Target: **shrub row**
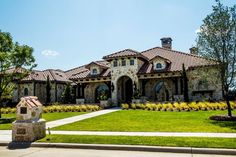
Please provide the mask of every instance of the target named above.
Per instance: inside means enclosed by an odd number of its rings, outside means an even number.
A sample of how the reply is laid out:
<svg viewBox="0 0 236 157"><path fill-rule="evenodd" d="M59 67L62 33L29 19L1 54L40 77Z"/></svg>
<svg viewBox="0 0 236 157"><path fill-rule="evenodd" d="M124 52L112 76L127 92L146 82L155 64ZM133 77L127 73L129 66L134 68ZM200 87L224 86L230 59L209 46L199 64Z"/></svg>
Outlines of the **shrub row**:
<svg viewBox="0 0 236 157"><path fill-rule="evenodd" d="M16 108L12 108L8 107L6 108L1 108L1 113L4 114L16 113Z"/></svg>
<svg viewBox="0 0 236 157"><path fill-rule="evenodd" d="M43 108L43 112L45 113L62 112L82 112L97 111L101 109L98 105L54 105L50 106L44 106ZM16 113L16 108L12 108L6 107L8 108L1 108L1 113L4 114Z"/></svg>
<svg viewBox="0 0 236 157"><path fill-rule="evenodd" d="M96 111L100 110L100 107L97 105L53 105L51 106L43 107L43 112L45 113L60 112L83 112Z"/></svg>
<svg viewBox="0 0 236 157"><path fill-rule="evenodd" d="M137 104L123 104L121 105L123 110L131 109L135 110L136 109L144 110L157 111L196 111L203 110L201 111L214 110L226 110L227 108L227 104L224 102L193 102L187 103L183 102L177 103L179 102L176 102L172 103L155 103ZM230 102L231 106L232 109L236 109L236 103L234 102Z"/></svg>

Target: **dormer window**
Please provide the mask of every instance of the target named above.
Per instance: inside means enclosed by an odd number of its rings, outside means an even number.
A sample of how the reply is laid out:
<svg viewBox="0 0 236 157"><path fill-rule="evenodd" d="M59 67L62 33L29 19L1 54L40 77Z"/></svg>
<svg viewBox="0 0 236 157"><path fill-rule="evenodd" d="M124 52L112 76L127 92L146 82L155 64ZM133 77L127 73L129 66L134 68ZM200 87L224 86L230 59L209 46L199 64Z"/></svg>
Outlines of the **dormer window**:
<svg viewBox="0 0 236 157"><path fill-rule="evenodd" d="M92 75L97 75L98 72L96 68L92 69Z"/></svg>
<svg viewBox="0 0 236 157"><path fill-rule="evenodd" d="M130 59L130 65L134 65L134 59Z"/></svg>
<svg viewBox="0 0 236 157"><path fill-rule="evenodd" d="M126 66L126 60L124 59L122 59L122 66Z"/></svg>
<svg viewBox="0 0 236 157"><path fill-rule="evenodd" d="M115 59L113 62L113 67L117 67L118 63L117 59L116 61Z"/></svg>
<svg viewBox="0 0 236 157"><path fill-rule="evenodd" d="M162 64L161 63L157 63L156 66L157 71L158 69L162 69Z"/></svg>

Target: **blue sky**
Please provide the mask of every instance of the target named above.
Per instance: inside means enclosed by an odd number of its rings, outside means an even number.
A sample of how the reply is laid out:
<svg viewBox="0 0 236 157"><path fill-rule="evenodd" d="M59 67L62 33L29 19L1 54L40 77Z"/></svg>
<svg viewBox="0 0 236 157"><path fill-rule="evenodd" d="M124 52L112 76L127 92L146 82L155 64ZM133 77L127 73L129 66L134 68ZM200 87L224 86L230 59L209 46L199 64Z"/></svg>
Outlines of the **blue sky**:
<svg viewBox="0 0 236 157"><path fill-rule="evenodd" d="M66 70L88 63L95 60L100 60L103 56L123 49L130 48L138 51L142 51L157 46L161 46L160 38L170 36L173 40L173 49L181 51L188 52L190 47L195 44L196 35L196 31L202 23L202 21L212 10L212 6L215 0L115 0L37 0L0 0L0 30L10 32L14 40L22 44L26 44L34 48L34 54L39 70L52 68ZM223 0L223 4L231 6L235 3L234 0Z"/></svg>

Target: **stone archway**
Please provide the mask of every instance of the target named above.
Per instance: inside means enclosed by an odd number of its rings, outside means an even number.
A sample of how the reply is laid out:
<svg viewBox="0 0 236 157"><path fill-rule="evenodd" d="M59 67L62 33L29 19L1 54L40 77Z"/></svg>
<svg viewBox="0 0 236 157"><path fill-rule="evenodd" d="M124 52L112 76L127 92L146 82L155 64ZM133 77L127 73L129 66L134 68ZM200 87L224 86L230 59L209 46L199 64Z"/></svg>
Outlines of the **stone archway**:
<svg viewBox="0 0 236 157"><path fill-rule="evenodd" d="M101 84L97 86L95 90L95 103L99 103L100 102L100 98L102 94L104 94L108 97L107 98L109 97L110 90L109 92L109 87L105 84Z"/></svg>
<svg viewBox="0 0 236 157"><path fill-rule="evenodd" d="M133 91L133 83L132 79L128 76L121 76L117 81L117 97L118 103L130 103L132 101Z"/></svg>
<svg viewBox="0 0 236 157"><path fill-rule="evenodd" d="M158 81L154 87L155 98L155 102L156 101L162 102L165 101L169 101L170 99L170 97L171 93L169 88L166 82L164 81L159 81L159 83Z"/></svg>

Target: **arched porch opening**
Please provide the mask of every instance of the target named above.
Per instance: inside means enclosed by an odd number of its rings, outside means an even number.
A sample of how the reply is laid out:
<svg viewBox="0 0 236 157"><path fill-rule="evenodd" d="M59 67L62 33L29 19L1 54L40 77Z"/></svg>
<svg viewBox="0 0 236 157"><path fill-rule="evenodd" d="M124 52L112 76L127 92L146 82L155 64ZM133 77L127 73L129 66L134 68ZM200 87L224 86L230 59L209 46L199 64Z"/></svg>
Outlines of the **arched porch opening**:
<svg viewBox="0 0 236 157"><path fill-rule="evenodd" d="M131 103L133 94L133 83L132 79L128 76L121 76L117 81L117 95L118 103Z"/></svg>

